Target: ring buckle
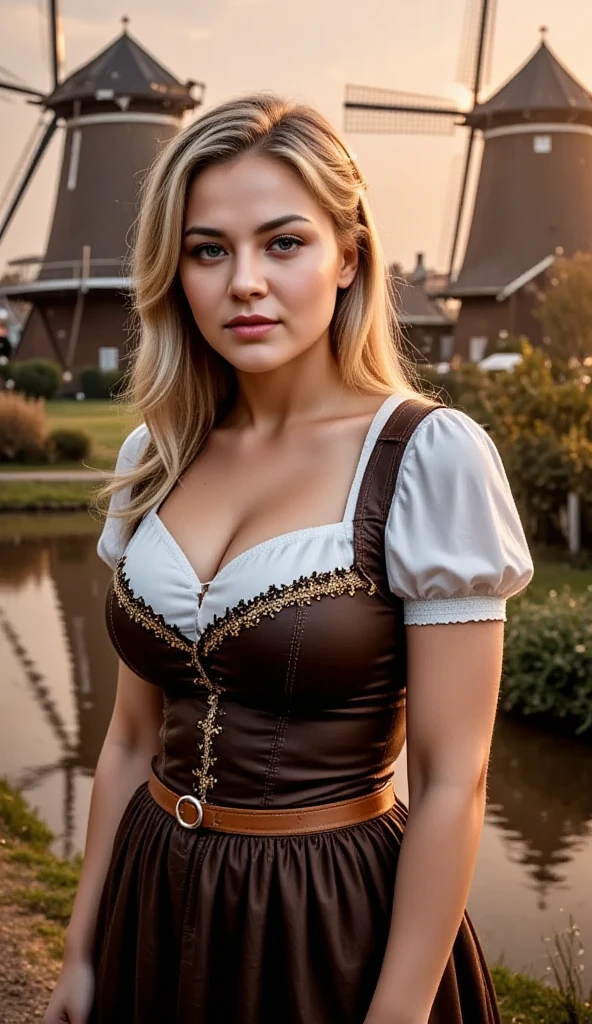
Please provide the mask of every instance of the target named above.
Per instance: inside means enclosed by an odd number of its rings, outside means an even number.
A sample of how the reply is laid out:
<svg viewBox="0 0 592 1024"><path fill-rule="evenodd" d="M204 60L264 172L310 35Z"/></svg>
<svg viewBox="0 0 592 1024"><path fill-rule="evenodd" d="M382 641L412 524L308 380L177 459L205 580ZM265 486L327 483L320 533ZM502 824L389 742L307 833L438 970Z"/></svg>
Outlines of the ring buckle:
<svg viewBox="0 0 592 1024"><path fill-rule="evenodd" d="M177 820L182 827L189 829L194 829L200 826L203 820L203 808L201 803L197 798L192 795L187 794L179 797L175 807L175 813ZM197 817L194 823L185 821L181 815L180 809L183 802L188 802L195 808Z"/></svg>

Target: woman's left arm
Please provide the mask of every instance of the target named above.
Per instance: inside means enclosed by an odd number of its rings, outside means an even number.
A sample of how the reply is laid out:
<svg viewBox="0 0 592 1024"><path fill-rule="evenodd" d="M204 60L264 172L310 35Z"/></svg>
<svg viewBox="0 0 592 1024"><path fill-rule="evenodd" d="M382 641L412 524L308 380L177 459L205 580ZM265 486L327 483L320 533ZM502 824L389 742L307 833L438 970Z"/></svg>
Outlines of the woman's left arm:
<svg viewBox="0 0 592 1024"><path fill-rule="evenodd" d="M365 1024L426 1024L466 906L483 824L486 793L486 777L501 674L504 626L502 620L407 626L407 745L409 796L409 815L398 860L391 925L382 968Z"/></svg>

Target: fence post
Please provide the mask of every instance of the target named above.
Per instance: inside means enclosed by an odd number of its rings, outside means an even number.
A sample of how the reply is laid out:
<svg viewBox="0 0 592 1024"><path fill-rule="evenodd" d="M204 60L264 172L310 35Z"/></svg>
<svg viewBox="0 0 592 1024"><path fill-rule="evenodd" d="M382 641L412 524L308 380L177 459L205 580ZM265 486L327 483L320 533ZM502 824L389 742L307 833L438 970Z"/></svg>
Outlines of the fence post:
<svg viewBox="0 0 592 1024"><path fill-rule="evenodd" d="M567 518L569 553L576 556L580 551L581 541L580 496L573 492L569 492L567 496Z"/></svg>

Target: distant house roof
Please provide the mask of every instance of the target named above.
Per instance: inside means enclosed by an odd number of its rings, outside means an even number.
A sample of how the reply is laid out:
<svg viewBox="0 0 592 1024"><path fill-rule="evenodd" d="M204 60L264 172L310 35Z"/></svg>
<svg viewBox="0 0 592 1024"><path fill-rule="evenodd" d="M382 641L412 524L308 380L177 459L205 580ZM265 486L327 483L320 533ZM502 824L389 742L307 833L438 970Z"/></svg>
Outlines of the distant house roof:
<svg viewBox="0 0 592 1024"><path fill-rule="evenodd" d="M546 114L567 115L572 119L578 115L580 120L592 120L592 94L571 73L560 61L543 38L538 48L518 71L484 103L477 104L472 112L467 115L467 123L482 128L493 121L501 118L507 121L513 117L521 121L537 110Z"/></svg>
<svg viewBox="0 0 592 1024"><path fill-rule="evenodd" d="M179 113L187 109L193 109L196 103L191 94L192 82L182 83L139 44L124 27L123 33L89 62L75 71L59 84L46 100L45 105L53 110L71 106L75 101L104 100L122 98L149 104Z"/></svg>
<svg viewBox="0 0 592 1024"><path fill-rule="evenodd" d="M423 254L418 252L416 268L409 273L403 272L399 264L394 263L389 268L389 282L395 297L399 320L403 326L428 327L439 327L443 328L451 326L452 322L438 300L429 295L426 289L426 284L429 280L429 275L424 265Z"/></svg>

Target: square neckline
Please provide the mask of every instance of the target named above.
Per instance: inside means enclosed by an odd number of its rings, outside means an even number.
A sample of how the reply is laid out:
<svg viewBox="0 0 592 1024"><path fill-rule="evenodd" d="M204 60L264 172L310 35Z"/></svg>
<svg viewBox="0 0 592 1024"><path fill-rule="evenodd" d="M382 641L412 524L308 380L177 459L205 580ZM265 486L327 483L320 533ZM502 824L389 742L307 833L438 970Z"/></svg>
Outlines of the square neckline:
<svg viewBox="0 0 592 1024"><path fill-rule="evenodd" d="M147 513L146 518L162 537L171 552L186 571L200 594L224 577L231 568L235 568L252 557L281 543L289 543L297 539L301 540L328 532L342 530L353 520L359 490L364 472L376 439L391 413L400 402L404 401L404 396L392 393L385 398L376 411L366 432L349 491L343 516L340 520L325 524L299 528L272 536L246 548L220 567L211 580L202 582L195 569L182 548L161 519L158 512L165 499Z"/></svg>

